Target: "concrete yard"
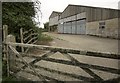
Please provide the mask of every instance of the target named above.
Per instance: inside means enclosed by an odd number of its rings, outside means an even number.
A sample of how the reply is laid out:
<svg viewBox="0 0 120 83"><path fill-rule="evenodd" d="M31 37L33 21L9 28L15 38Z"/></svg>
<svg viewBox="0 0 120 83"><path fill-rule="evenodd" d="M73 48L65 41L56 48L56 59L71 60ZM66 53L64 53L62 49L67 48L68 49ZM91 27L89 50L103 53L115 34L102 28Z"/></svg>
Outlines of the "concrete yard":
<svg viewBox="0 0 120 83"><path fill-rule="evenodd" d="M46 34L54 38L54 41L51 42L51 45L54 46L69 48L84 50L94 51L107 52L114 53L118 53L118 40L115 39L103 38L93 36L83 35L77 35L65 34L49 33L43 33Z"/></svg>
<svg viewBox="0 0 120 83"><path fill-rule="evenodd" d="M33 65L37 67L34 67L35 70L38 74L48 78L60 81L86 81L89 83L89 81L94 79L95 80L101 79L105 81L105 80L109 80L114 78L118 78L119 76L119 74L112 72L111 69L115 69L117 70L119 69L118 64L120 61L119 59L112 59L104 58L89 56L81 55L77 54L73 54L67 53L69 54L63 54L57 51L57 52L51 54L47 56L43 59L41 59L30 57L25 56L24 59L27 63L35 62L33 61L37 59L38 59ZM50 36L54 38L55 39L51 42L50 43L51 45L56 47L71 48L75 50L75 49L93 51L108 52L112 52L117 53L118 51L118 45L117 40L113 39L103 38L96 37L84 35L75 35L63 34L47 33L43 33ZM27 67L22 71L18 72L16 75L23 77L29 80L39 81L43 79L40 79L35 75L32 73L34 71ZM89 69L78 66L76 63L72 65L70 65L66 63L63 61L74 62L74 58L79 63L87 64ZM30 51L30 54L35 54L35 56L41 57L42 55L43 54L48 52L42 52L42 50L38 49L31 50L33 51ZM91 65L100 66L98 67L104 69L104 67L109 69L108 71L99 69L96 69L92 67L90 67ZM20 68L21 66L22 68L23 64L18 64ZM62 60L60 63L59 60ZM97 76L99 77L97 79L96 75ZM58 62L54 61L57 60ZM95 74L96 76L94 76ZM28 53L29 55L29 52ZM71 57L73 58L70 58ZM48 80L49 82L49 79Z"/></svg>

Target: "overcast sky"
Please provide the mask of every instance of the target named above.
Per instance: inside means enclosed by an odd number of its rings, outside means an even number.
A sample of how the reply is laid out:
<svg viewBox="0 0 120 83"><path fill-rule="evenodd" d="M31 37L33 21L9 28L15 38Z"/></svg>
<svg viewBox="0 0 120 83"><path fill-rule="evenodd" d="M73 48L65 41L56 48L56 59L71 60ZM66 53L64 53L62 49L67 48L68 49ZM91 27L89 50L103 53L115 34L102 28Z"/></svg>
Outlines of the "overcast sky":
<svg viewBox="0 0 120 83"><path fill-rule="evenodd" d="M42 19L41 20L41 27L43 27L43 23L44 23L49 21L49 17L52 12L52 11L56 11L61 12L69 5L67 4L83 5L88 6L103 7L110 8L118 9L118 3L120 0L39 0L41 3Z"/></svg>

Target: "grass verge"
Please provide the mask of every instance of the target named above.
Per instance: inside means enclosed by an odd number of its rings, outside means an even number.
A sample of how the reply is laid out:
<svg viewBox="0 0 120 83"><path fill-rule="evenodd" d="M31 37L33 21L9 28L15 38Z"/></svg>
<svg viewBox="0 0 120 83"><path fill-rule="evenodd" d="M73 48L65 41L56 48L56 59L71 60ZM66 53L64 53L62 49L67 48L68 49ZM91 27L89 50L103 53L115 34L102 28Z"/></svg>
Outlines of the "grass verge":
<svg viewBox="0 0 120 83"><path fill-rule="evenodd" d="M39 34L38 39L38 40L37 44L46 45L50 45L49 42L53 41L53 38L52 37L45 34Z"/></svg>

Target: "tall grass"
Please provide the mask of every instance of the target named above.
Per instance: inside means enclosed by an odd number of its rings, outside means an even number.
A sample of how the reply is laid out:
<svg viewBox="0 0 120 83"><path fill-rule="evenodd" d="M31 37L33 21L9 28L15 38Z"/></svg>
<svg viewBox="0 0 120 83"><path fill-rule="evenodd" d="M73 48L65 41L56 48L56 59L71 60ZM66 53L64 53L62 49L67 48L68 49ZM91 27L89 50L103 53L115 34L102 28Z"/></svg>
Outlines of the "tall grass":
<svg viewBox="0 0 120 83"><path fill-rule="evenodd" d="M53 38L49 36L44 34L40 34L38 37L39 42L40 41L44 41L49 42L53 41Z"/></svg>
<svg viewBox="0 0 120 83"><path fill-rule="evenodd" d="M53 38L45 34L43 34L44 30L40 28L39 28L36 30L39 35L38 36L38 41L42 41L49 42L53 40Z"/></svg>

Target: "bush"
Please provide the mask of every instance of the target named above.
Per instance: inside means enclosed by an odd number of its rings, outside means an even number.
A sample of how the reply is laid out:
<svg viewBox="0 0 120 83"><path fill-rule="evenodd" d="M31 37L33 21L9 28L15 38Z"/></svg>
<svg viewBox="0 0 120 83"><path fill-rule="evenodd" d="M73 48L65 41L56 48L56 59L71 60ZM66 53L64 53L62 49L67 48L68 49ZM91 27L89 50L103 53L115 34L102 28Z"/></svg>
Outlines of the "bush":
<svg viewBox="0 0 120 83"><path fill-rule="evenodd" d="M39 34L38 39L40 41L44 41L48 42L53 41L53 38L47 35L43 34Z"/></svg>

